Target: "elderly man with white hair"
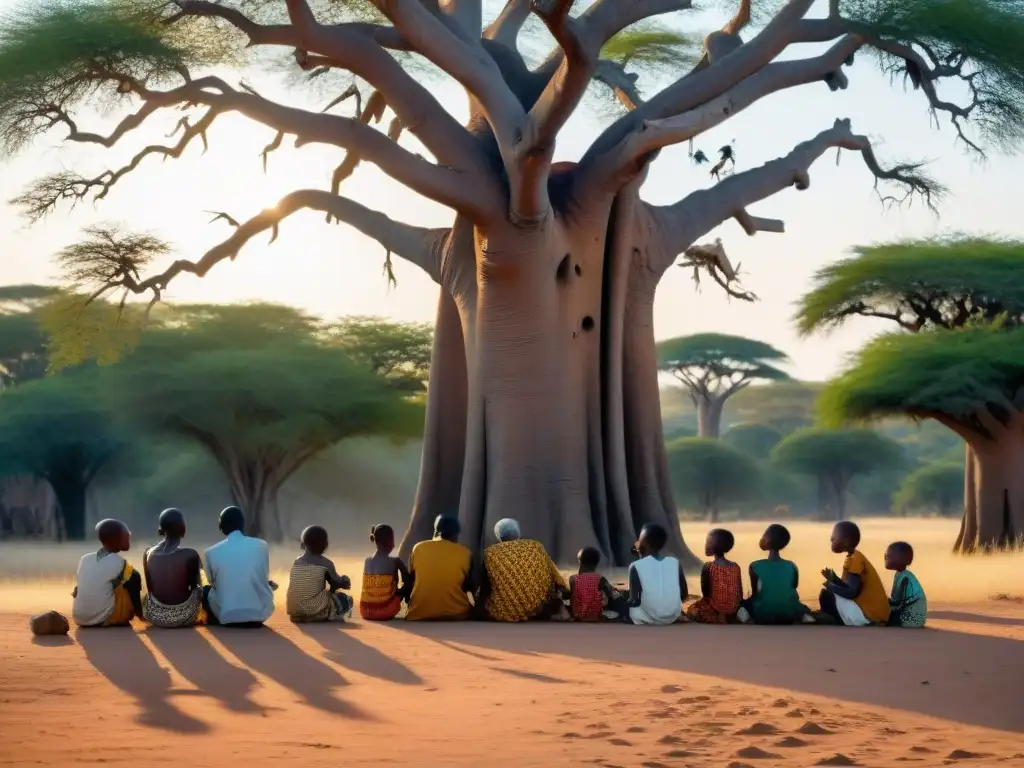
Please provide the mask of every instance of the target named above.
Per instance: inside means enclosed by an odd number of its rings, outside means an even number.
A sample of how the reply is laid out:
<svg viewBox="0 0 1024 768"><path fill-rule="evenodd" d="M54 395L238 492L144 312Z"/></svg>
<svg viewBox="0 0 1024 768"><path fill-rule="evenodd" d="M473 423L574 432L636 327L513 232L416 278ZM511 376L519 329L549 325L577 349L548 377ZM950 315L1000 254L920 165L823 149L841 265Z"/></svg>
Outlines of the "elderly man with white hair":
<svg viewBox="0 0 1024 768"><path fill-rule="evenodd" d="M565 611L562 599L569 589L566 580L539 542L522 538L519 524L514 519L505 518L495 523L494 532L497 542L484 551L480 591L476 603L485 618L496 621L513 622L553 618Z"/></svg>

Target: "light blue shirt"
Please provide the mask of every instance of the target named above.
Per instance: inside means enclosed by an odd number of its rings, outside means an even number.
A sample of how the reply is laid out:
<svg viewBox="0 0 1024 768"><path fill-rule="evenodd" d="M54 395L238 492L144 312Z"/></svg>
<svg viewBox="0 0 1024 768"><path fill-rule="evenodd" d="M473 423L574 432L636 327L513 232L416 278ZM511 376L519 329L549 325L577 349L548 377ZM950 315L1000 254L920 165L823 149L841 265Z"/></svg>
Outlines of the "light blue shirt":
<svg viewBox="0 0 1024 768"><path fill-rule="evenodd" d="M209 596L210 606L220 623L266 622L274 611L273 593L269 585L269 548L265 541L234 531L222 541L206 550L205 555L206 573L211 585Z"/></svg>

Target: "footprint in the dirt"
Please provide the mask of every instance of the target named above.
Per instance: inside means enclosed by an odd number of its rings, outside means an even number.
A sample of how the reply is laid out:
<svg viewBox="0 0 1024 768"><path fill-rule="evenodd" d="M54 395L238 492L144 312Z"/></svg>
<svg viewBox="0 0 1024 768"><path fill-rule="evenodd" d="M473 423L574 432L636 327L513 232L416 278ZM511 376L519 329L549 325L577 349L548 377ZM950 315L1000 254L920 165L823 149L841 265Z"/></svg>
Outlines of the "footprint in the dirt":
<svg viewBox="0 0 1024 768"><path fill-rule="evenodd" d="M606 730L610 727L608 723L604 722L598 722L594 723L588 724L587 723L586 728L594 730Z"/></svg>
<svg viewBox="0 0 1024 768"><path fill-rule="evenodd" d="M669 684L661 687L660 691L664 694L679 693L684 689L681 686Z"/></svg>
<svg viewBox="0 0 1024 768"><path fill-rule="evenodd" d="M809 711L810 716L811 715L817 715L821 714L819 710L815 708L811 708Z"/></svg>
<svg viewBox="0 0 1024 768"><path fill-rule="evenodd" d="M804 717L803 711L797 708L790 711L786 713L785 717L796 718L800 718Z"/></svg>
<svg viewBox="0 0 1024 768"><path fill-rule="evenodd" d="M670 768L666 765L655 761L646 761L641 764L642 768Z"/></svg>
<svg viewBox="0 0 1024 768"><path fill-rule="evenodd" d="M665 753L664 757L675 759L680 759L697 756L698 753L688 750L672 750Z"/></svg>
<svg viewBox="0 0 1024 768"><path fill-rule="evenodd" d="M904 735L907 733L901 730L889 727L887 727L882 729L882 733L886 735L892 736L899 735Z"/></svg>
<svg viewBox="0 0 1024 768"><path fill-rule="evenodd" d="M759 714L759 710L751 708L743 708L738 711L738 716L746 717L747 716L751 716Z"/></svg>
<svg viewBox="0 0 1024 768"><path fill-rule="evenodd" d="M678 709L674 707L668 706L661 709L654 710L649 713L649 716L654 719L668 719L677 717L680 713Z"/></svg>
<svg viewBox="0 0 1024 768"><path fill-rule="evenodd" d="M781 757L781 755L763 750L755 746L749 746L741 749L736 752L736 756L747 759L776 759Z"/></svg>
<svg viewBox="0 0 1024 768"><path fill-rule="evenodd" d="M991 754L987 753L978 753L960 749L954 749L945 759L954 761L967 760L973 760L991 757Z"/></svg>
<svg viewBox="0 0 1024 768"><path fill-rule="evenodd" d="M683 743L682 739L676 736L672 735L667 735L662 737L658 740L660 744L669 745L678 745Z"/></svg>
<svg viewBox="0 0 1024 768"><path fill-rule="evenodd" d="M735 735L773 735L779 733L779 730L772 724L761 722L757 722L747 728L737 731Z"/></svg>
<svg viewBox="0 0 1024 768"><path fill-rule="evenodd" d="M691 704L697 701L695 697L684 697L677 700L676 704Z"/></svg>
<svg viewBox="0 0 1024 768"><path fill-rule="evenodd" d="M923 754L933 754L936 750L923 746L911 746L909 750L911 752Z"/></svg>
<svg viewBox="0 0 1024 768"><path fill-rule="evenodd" d="M797 729L797 732L806 735L831 735L833 732L811 721L807 721L804 725Z"/></svg>
<svg viewBox="0 0 1024 768"><path fill-rule="evenodd" d="M895 758L895 762L905 762L920 761L925 758L909 757L903 756Z"/></svg>
<svg viewBox="0 0 1024 768"><path fill-rule="evenodd" d="M592 740L595 739L601 739L609 737L614 735L614 731L606 730L604 731L596 731L588 735L587 738Z"/></svg>
<svg viewBox="0 0 1024 768"><path fill-rule="evenodd" d="M646 729L642 727L638 726L632 726L626 729L626 733L642 733L646 731Z"/></svg>
<svg viewBox="0 0 1024 768"><path fill-rule="evenodd" d="M607 740L611 744L617 746L633 746L632 742L624 739L618 738L611 738Z"/></svg>
<svg viewBox="0 0 1024 768"><path fill-rule="evenodd" d="M696 702L707 702L711 701L711 696L701 695L697 696L692 699Z"/></svg>
<svg viewBox="0 0 1024 768"><path fill-rule="evenodd" d="M728 764L727 768L754 768L750 765L749 764L737 761L733 761Z"/></svg>
<svg viewBox="0 0 1024 768"><path fill-rule="evenodd" d="M788 707L790 702L785 699L776 699L771 706L774 708L783 708Z"/></svg>
<svg viewBox="0 0 1024 768"><path fill-rule="evenodd" d="M833 756L828 758L824 758L815 763L816 766L856 766L860 765L856 761L849 757L840 753L838 753Z"/></svg>
<svg viewBox="0 0 1024 768"><path fill-rule="evenodd" d="M792 736L788 736L773 744L777 747L790 748L796 748L808 746L811 743Z"/></svg>

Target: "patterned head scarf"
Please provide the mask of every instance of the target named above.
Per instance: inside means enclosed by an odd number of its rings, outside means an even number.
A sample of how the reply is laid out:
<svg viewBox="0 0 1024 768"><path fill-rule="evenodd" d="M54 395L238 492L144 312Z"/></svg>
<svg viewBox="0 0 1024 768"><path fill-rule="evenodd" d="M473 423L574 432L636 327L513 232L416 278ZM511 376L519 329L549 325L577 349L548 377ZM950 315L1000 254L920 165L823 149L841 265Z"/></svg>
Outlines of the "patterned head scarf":
<svg viewBox="0 0 1024 768"><path fill-rule="evenodd" d="M520 530L520 526L516 520L509 518L503 518L496 523L494 529L495 537L499 542L519 539L521 535Z"/></svg>

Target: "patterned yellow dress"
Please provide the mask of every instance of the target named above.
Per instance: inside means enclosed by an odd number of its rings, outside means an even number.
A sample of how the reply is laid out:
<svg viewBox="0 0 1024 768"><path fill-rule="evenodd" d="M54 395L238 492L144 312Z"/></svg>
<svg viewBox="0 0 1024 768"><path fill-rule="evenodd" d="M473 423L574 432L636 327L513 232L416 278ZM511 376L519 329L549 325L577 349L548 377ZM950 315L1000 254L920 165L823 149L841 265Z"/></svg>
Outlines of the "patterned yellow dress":
<svg viewBox="0 0 1024 768"><path fill-rule="evenodd" d="M534 616L547 600L557 596L559 590L568 590L568 584L541 544L536 541L520 539L496 543L484 551L484 564L491 589L485 606L488 615L496 621L509 622L523 622Z"/></svg>

